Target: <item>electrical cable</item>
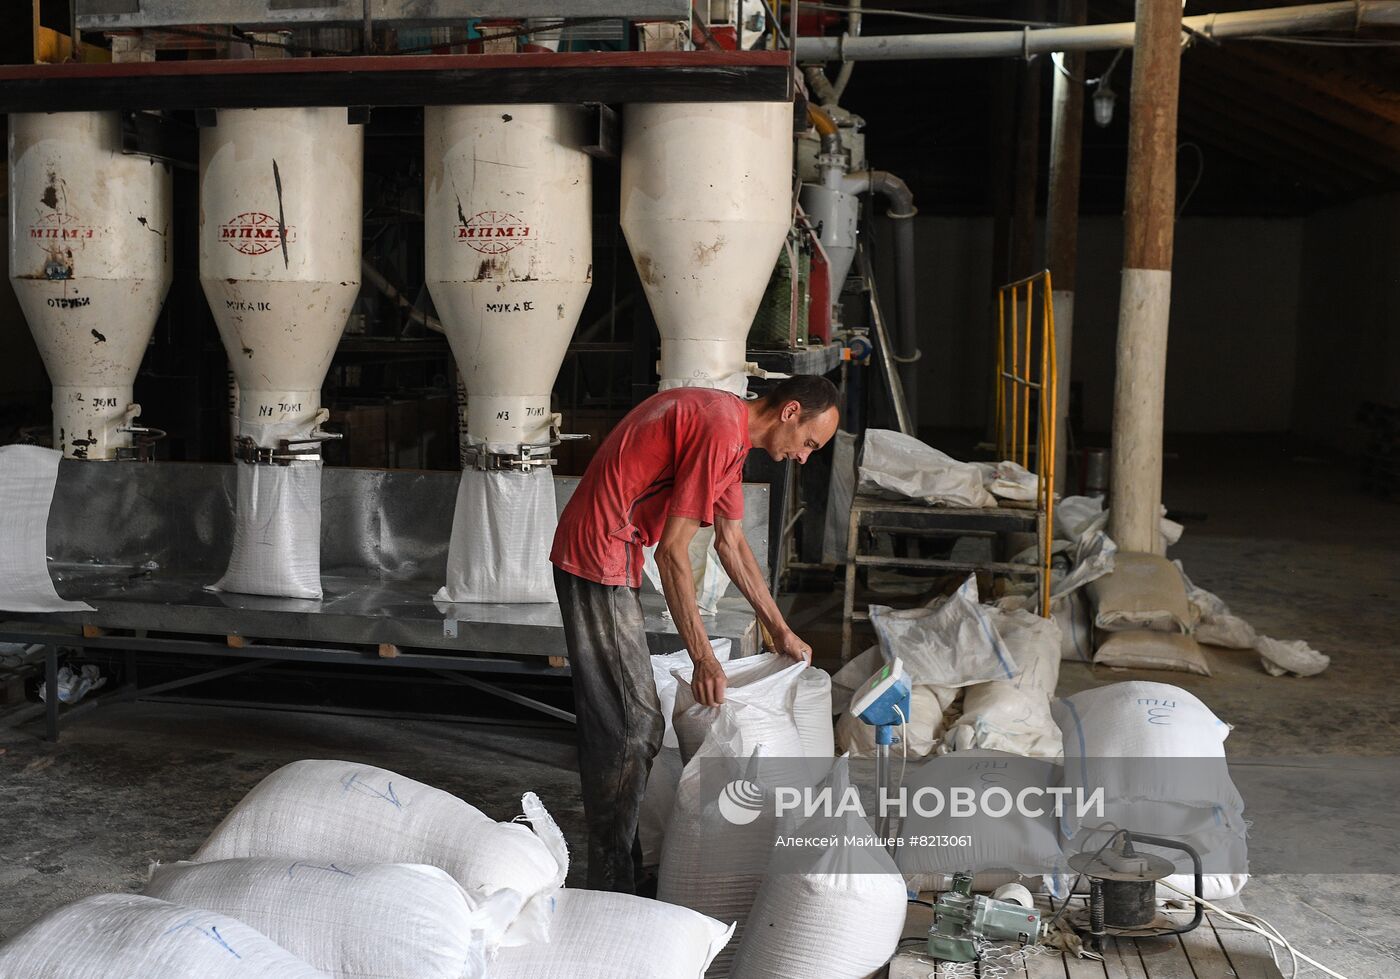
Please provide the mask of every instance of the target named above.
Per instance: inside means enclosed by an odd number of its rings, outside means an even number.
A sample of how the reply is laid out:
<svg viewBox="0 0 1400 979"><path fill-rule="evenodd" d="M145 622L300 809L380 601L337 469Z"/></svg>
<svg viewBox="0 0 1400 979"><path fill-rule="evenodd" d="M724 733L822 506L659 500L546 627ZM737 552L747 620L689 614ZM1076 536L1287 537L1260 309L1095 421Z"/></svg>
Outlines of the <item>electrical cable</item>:
<svg viewBox="0 0 1400 979"><path fill-rule="evenodd" d="M1182 199L1176 210L1176 217L1180 218L1187 204L1198 187L1202 179L1205 167L1205 158L1203 150L1197 143L1189 141L1180 144L1177 148L1178 154L1183 149L1189 147L1195 150L1198 162L1198 168L1190 187Z"/></svg>
<svg viewBox="0 0 1400 979"><path fill-rule="evenodd" d="M1259 934L1267 939L1272 943L1280 945L1288 950L1296 959L1300 959L1336 979L1348 979L1343 975L1334 971L1294 948L1281 933L1272 935L1263 928L1243 919L1203 898L1195 895L1173 884L1169 880L1161 879L1157 883L1179 893L1193 901L1231 921ZM1269 925L1269 929L1278 930Z"/></svg>
<svg viewBox="0 0 1400 979"><path fill-rule="evenodd" d="M907 764L907 747L908 743L906 718L901 708L896 704L894 709L900 718L901 746L901 765L900 774L896 784L897 789L902 790L905 771Z"/></svg>
<svg viewBox="0 0 1400 979"><path fill-rule="evenodd" d="M1400 46L1400 41L1387 39L1348 39L1342 38L1334 39L1263 35L1244 35L1231 38L1231 40L1265 42L1309 46L1336 47L1378 48Z"/></svg>
<svg viewBox="0 0 1400 979"><path fill-rule="evenodd" d="M1075 888L1083 877L1083 873L1078 873L1069 887L1063 904L1045 924L1043 929L1047 932L1057 923L1069 906ZM1117 827L1115 824L1109 823L1115 830L1105 843L1095 852L1092 859L1096 860L1113 842L1117 837L1126 833L1127 831ZM1095 833L1103 831L1105 827L1101 827L1091 832L1091 836Z"/></svg>

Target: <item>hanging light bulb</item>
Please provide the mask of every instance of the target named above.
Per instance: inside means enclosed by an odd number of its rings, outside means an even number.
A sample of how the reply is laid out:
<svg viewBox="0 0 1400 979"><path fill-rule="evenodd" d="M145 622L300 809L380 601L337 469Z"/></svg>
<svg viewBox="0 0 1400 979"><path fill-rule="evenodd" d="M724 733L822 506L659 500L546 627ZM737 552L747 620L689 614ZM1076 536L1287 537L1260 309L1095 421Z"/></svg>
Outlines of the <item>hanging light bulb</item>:
<svg viewBox="0 0 1400 979"><path fill-rule="evenodd" d="M1112 122L1116 100L1116 93L1109 87L1106 75L1099 83L1093 95L1093 104L1094 118L1097 125L1102 128L1108 127Z"/></svg>

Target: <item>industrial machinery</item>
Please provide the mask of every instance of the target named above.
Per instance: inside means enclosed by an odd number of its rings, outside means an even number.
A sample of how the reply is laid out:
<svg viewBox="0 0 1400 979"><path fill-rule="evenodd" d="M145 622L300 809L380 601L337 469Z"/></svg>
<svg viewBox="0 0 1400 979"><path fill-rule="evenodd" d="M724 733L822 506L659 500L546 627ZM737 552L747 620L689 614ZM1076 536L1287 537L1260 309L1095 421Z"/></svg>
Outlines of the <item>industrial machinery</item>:
<svg viewBox="0 0 1400 979"><path fill-rule="evenodd" d="M1082 852L1069 858L1070 868L1088 878L1090 887L1088 908L1071 915L1071 923L1078 930L1089 935L1097 950L1105 936L1146 937L1180 934L1191 931L1199 925L1203 916L1203 904L1194 901L1195 914L1186 924L1181 925L1158 912L1156 900L1157 881L1177 873L1172 862L1160 856L1138 851L1134 843L1182 851L1191 858L1194 874L1194 896L1203 897L1202 861L1198 852L1187 844L1170 839L1120 830L1097 852Z"/></svg>
<svg viewBox="0 0 1400 979"><path fill-rule="evenodd" d="M1040 912L1022 903L972 894L973 875L969 873L954 874L950 890L942 894L934 909L934 920L928 934L928 953L933 958L954 962L973 962L979 959L979 943L1013 943L1024 946L1036 944L1041 936L1042 924Z"/></svg>
<svg viewBox="0 0 1400 979"><path fill-rule="evenodd" d="M9 196L10 279L53 384L53 445L72 459L108 460L140 453L161 431L134 424L142 409L133 400L133 383L171 281L172 186L170 166L137 155L123 155L118 112L23 113L10 115Z"/></svg>

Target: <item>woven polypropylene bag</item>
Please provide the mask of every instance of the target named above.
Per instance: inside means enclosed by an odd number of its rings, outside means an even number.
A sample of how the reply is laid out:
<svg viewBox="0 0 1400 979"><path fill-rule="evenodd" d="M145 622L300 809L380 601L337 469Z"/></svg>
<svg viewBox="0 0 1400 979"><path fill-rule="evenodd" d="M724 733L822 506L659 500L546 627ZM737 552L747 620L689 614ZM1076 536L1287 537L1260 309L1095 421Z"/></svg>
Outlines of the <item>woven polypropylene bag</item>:
<svg viewBox="0 0 1400 979"><path fill-rule="evenodd" d="M304 759L278 769L247 794L214 831L192 859L206 861L245 857L280 857L328 862L428 864L445 870L468 890L488 894L500 889L512 889L529 902L507 942L538 940L548 934L548 898L562 886L568 866L567 847L561 832L532 792L523 796L522 807L531 824L497 822L451 794L387 770L345 761Z"/></svg>
<svg viewBox="0 0 1400 979"><path fill-rule="evenodd" d="M1106 633L1094 656L1094 664L1124 668L1170 670L1210 676L1211 671L1203 650L1191 635L1144 630L1140 631Z"/></svg>
<svg viewBox="0 0 1400 979"><path fill-rule="evenodd" d="M554 933L552 941L502 949L490 967L490 979L698 979L729 940L734 928L682 907L619 893L564 889L555 896Z"/></svg>
<svg viewBox="0 0 1400 979"><path fill-rule="evenodd" d="M883 966L895 952L904 925L907 897L904 881L892 859L880 846L851 846L844 843L812 851L797 870L772 863L752 907L730 974L732 979L862 979ZM834 834L839 840L873 835L869 824L854 811L833 819L810 820L797 830L797 836ZM827 784L834 798L841 799L850 785L845 761L838 761Z"/></svg>
<svg viewBox="0 0 1400 979"><path fill-rule="evenodd" d="M736 715L746 742L751 746L762 744L770 756L789 758L805 758L805 752L792 711L793 693L799 677L806 668L805 664L777 654L766 653L732 660L722 664L727 680L725 703L751 708L740 717ZM695 699L691 685L685 674L678 673L673 722L683 760L688 761L704 741L710 727L719 716L720 708L701 706Z"/></svg>
<svg viewBox="0 0 1400 979"><path fill-rule="evenodd" d="M470 603L552 603L557 600L548 556L558 521L552 473L547 466L529 472L464 470L459 484L448 556L446 582L435 596L439 601Z"/></svg>
<svg viewBox="0 0 1400 979"><path fill-rule="evenodd" d="M359 976L387 979L480 979L485 976L488 950L498 944L520 902L519 895L505 890L487 899L471 895L442 870L424 865L347 863L278 859L242 859L154 866L145 894L175 903L208 909L243 921L315 967L340 977Z"/></svg>
<svg viewBox="0 0 1400 979"><path fill-rule="evenodd" d="M806 757L817 758L834 756L834 736L831 676L823 670L811 666L800 673L794 686L791 711Z"/></svg>
<svg viewBox="0 0 1400 979"><path fill-rule="evenodd" d="M1088 587L1095 610L1094 625L1101 630L1122 630L1149 629L1158 631L1186 633L1190 631L1193 619L1182 575L1165 557L1153 554L1117 551L1112 572L1091 582Z"/></svg>
<svg viewBox="0 0 1400 979"><path fill-rule="evenodd" d="M0 948L0 979L246 979L325 979L327 975L301 960L249 925L228 916L139 895L105 894L86 898L48 913Z"/></svg>
<svg viewBox="0 0 1400 979"><path fill-rule="evenodd" d="M298 462L283 466L240 463L236 464L236 492L234 541L226 573L211 589L217 591L291 598L320 599L322 595L320 576L321 501L321 463Z"/></svg>

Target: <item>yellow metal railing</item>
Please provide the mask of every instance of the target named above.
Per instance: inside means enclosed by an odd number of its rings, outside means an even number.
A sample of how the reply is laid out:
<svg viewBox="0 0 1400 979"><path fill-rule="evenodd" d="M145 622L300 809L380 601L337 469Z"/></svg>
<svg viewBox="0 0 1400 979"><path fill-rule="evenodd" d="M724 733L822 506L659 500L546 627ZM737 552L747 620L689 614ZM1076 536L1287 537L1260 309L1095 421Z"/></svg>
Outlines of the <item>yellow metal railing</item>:
<svg viewBox="0 0 1400 979"><path fill-rule="evenodd" d="M1048 270L1000 287L997 296L997 357L995 383L995 431L998 457L1031 469L1031 399L1037 401L1034 464L1038 482L1036 506L1041 516L1040 615L1050 616L1050 570L1053 535L1058 375L1057 371L1051 277ZM1036 308L1040 310L1039 330L1035 330Z"/></svg>

